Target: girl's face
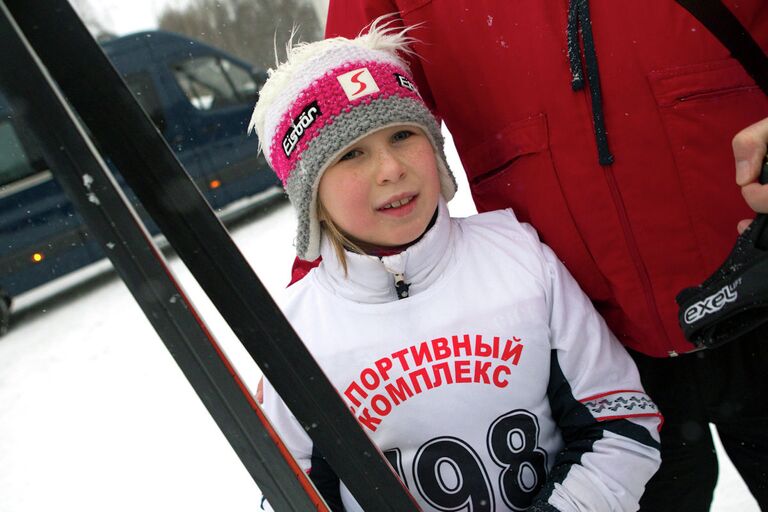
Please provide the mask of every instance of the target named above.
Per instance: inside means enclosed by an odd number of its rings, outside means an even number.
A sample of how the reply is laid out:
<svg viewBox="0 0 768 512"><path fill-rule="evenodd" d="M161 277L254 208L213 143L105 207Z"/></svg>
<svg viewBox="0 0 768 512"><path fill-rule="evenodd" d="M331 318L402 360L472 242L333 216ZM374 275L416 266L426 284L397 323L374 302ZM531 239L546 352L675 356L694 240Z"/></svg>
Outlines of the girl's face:
<svg viewBox="0 0 768 512"><path fill-rule="evenodd" d="M402 125L382 129L366 136L346 149L344 154L324 172L319 185L319 198L331 219L345 235L352 240L384 247L403 245L411 242L423 234L435 211L440 192L437 164L433 148L428 138L420 128Z"/></svg>

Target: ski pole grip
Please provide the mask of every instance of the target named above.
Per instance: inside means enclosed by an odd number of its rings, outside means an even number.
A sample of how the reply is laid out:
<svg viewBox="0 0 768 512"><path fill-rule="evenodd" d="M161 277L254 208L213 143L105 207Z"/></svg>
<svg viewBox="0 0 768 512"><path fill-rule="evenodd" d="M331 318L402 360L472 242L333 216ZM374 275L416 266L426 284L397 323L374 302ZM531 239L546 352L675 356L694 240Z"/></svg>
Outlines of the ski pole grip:
<svg viewBox="0 0 768 512"><path fill-rule="evenodd" d="M683 289L676 297L679 308L679 323L686 338L700 348L714 348L751 332L768 322L768 246L768 213L758 213L750 225L738 238L735 246L723 264L700 285ZM763 163L758 182L763 185L768 184L768 157Z"/></svg>

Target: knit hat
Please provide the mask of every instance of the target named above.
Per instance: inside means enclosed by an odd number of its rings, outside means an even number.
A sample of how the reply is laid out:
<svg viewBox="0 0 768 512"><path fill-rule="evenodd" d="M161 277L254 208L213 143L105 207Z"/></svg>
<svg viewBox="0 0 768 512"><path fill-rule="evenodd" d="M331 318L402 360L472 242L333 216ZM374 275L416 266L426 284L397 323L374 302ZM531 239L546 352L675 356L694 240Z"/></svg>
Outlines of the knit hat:
<svg viewBox="0 0 768 512"><path fill-rule="evenodd" d="M439 124L427 107L414 86L407 66L396 52L409 52L407 45L413 40L406 36L407 29L390 28L379 19L372 24L369 32L354 39L338 38L300 44L288 49L287 60L269 72L269 77L260 92L249 127L257 132L264 155L282 182L299 219L295 243L297 255L304 260L315 260L320 254L320 224L317 217L317 190L324 171L341 156L346 148L374 131L394 125L404 124L421 128L434 146L442 194L447 202L456 192L456 181L447 167Z"/></svg>

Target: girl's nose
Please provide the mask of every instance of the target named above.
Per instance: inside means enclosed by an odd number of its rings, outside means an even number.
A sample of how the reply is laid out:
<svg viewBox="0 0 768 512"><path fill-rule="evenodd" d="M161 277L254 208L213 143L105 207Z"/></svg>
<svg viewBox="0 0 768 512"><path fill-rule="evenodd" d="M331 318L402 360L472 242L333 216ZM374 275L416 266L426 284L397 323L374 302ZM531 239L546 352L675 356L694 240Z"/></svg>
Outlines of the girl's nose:
<svg viewBox="0 0 768 512"><path fill-rule="evenodd" d="M389 182L395 182L401 179L405 173L405 167L399 159L389 151L383 148L379 153L379 157L377 160L376 179L378 184L383 184Z"/></svg>

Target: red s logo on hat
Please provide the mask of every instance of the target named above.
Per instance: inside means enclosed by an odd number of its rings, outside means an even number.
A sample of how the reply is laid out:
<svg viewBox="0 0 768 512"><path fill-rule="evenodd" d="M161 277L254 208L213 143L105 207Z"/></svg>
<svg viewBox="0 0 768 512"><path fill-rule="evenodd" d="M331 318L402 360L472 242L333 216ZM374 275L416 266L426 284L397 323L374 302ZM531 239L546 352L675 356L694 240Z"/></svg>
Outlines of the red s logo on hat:
<svg viewBox="0 0 768 512"><path fill-rule="evenodd" d="M348 99L351 101L374 93L380 90L368 68L359 68L340 75L337 78Z"/></svg>
<svg viewBox="0 0 768 512"><path fill-rule="evenodd" d="M363 82L359 81L359 77L365 72L365 70L361 70L351 77L351 83L355 83L360 85L360 89L353 94L356 96L362 92L366 89L367 85Z"/></svg>

